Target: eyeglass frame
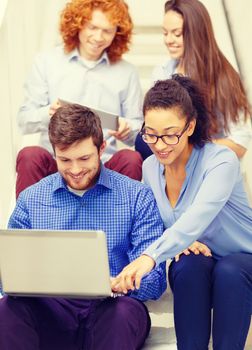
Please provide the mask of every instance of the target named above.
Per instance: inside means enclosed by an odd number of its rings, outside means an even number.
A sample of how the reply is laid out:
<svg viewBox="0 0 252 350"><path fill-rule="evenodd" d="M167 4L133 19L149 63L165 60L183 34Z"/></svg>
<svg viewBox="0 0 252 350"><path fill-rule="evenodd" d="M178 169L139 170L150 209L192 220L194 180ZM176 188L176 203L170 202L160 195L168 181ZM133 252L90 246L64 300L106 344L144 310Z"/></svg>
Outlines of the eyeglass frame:
<svg viewBox="0 0 252 350"><path fill-rule="evenodd" d="M166 145L168 145L173 146L178 144L180 142L180 138L183 136L184 132L188 129L190 122L191 121L187 121L185 125L180 134L166 135L168 134L158 135L152 134L144 132L145 122L143 122L143 124L141 128L140 134L142 138L142 139L146 144L150 144L153 145L157 143L160 138ZM163 137L165 137L166 136L176 136L177 138L177 143L168 144L168 143L164 141ZM152 143L148 142L146 142L143 138L144 134L151 135L149 136L154 136L156 137L156 141Z"/></svg>

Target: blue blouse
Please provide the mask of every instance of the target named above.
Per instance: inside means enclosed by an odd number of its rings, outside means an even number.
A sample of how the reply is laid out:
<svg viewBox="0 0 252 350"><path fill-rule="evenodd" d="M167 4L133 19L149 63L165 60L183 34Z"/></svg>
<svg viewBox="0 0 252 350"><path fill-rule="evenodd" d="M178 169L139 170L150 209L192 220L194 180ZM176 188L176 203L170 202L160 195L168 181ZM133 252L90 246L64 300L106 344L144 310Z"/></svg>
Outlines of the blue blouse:
<svg viewBox="0 0 252 350"><path fill-rule="evenodd" d="M161 237L148 248L144 253L152 257L157 264L175 256L186 248L196 240L206 244L212 251L213 256L217 258L233 253L240 252L252 253L252 210L249 205L241 174L239 161L234 152L223 146L210 143L201 148L194 148L186 166L186 178L183 184L176 206L172 207L166 195L165 189L166 183L164 173L164 166L160 164L154 155L146 159L143 166L144 181L152 188L166 229Z"/></svg>

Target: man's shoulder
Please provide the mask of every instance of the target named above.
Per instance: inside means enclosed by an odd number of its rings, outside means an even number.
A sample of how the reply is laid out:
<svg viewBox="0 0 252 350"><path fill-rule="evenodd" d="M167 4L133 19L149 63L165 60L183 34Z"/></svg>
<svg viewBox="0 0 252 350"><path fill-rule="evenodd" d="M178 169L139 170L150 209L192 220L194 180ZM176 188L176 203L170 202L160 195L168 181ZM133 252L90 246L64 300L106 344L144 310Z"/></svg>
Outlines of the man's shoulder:
<svg viewBox="0 0 252 350"><path fill-rule="evenodd" d="M132 191L135 193L137 193L141 191L150 191L149 187L143 183L137 180L132 179L125 175L123 175L115 171L106 169L106 171L108 174L110 178L110 182L113 189L118 190L123 190Z"/></svg>
<svg viewBox="0 0 252 350"><path fill-rule="evenodd" d="M60 174L57 173L50 175L42 179L38 182L30 186L23 191L21 192L20 196L21 196L23 200L27 201L42 195L43 196L48 197L51 193L54 185L56 181L59 181L59 175Z"/></svg>
<svg viewBox="0 0 252 350"><path fill-rule="evenodd" d="M69 54L65 53L64 49L62 45L58 45L58 46L53 47L43 51L37 53L36 58L36 60L41 60L47 62L56 62L64 60L68 58L69 56Z"/></svg>
<svg viewBox="0 0 252 350"><path fill-rule="evenodd" d="M131 63L126 60L122 59L121 59L114 63L112 63L111 62L110 67L116 70L121 70L125 72L123 73L127 73L129 74L133 73L137 73L137 70L135 66Z"/></svg>

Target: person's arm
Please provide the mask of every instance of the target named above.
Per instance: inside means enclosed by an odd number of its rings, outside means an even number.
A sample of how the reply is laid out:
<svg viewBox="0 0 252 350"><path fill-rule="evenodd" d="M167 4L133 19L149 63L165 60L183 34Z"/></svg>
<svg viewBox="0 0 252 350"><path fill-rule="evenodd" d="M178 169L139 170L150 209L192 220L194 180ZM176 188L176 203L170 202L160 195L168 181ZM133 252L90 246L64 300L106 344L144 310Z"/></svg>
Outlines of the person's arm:
<svg viewBox="0 0 252 350"><path fill-rule="evenodd" d="M115 132L111 132L109 133L124 143L129 146L133 146L136 136L140 129L141 125L143 121L142 108L142 92L139 77L136 69L132 69L128 81L128 85L124 92L121 103L122 115L123 118L120 118L119 123L119 130Z"/></svg>
<svg viewBox="0 0 252 350"><path fill-rule="evenodd" d="M189 246L200 237L205 230L218 214L228 200L235 184L239 170L239 161L235 154L227 150L223 149L222 153L217 155L211 161L211 165L209 166L204 179L193 202L172 226L164 231L163 235L153 243L143 252L141 256L124 268L124 269L116 278L114 284L124 289L128 289L131 284L135 283L136 287L141 289L142 281L142 276L152 270L154 266L158 266L162 262L174 257Z"/></svg>
<svg viewBox="0 0 252 350"><path fill-rule="evenodd" d="M18 124L23 134L27 134L39 132L43 130L47 130L50 117L49 114L50 104L49 106L48 91L48 85L47 80L45 74L45 60L43 54L37 56L33 65L30 73L24 85L24 101L19 110L17 117Z"/></svg>
<svg viewBox="0 0 252 350"><path fill-rule="evenodd" d="M249 118L248 117L247 121L242 120L242 119L237 123L230 122L229 132L226 134L226 138L214 139L213 141L214 143L224 145L228 147L235 152L238 158L242 158L246 152L247 149L252 138L252 133L251 122Z"/></svg>
<svg viewBox="0 0 252 350"><path fill-rule="evenodd" d="M32 229L29 217L29 213L25 203L24 197L24 193L20 193L15 207L13 213L12 213L8 223L8 228L25 229Z"/></svg>
<svg viewBox="0 0 252 350"><path fill-rule="evenodd" d="M236 154L238 158L242 158L246 152L247 149L239 144L235 143L235 142L228 138L221 138L219 139L213 139L213 141L214 143L226 146L236 153Z"/></svg>
<svg viewBox="0 0 252 350"><path fill-rule="evenodd" d="M239 161L235 154L224 148L209 161L209 165L205 173L204 179L198 191L192 204L187 209L171 227L166 229L162 237L149 247L144 253L151 256L155 260L157 264L175 256L181 251L189 246L200 237L215 218L221 210L228 200L232 192L240 170Z"/></svg>
<svg viewBox="0 0 252 350"><path fill-rule="evenodd" d="M160 216L154 196L149 188L144 188L139 194L134 209L134 215L132 220L131 241L131 249L128 253L129 261L133 261L152 243L162 235L164 228L162 220ZM166 289L167 286L166 281L165 263L163 263L152 270L149 274L143 277L140 289L131 292L131 296L141 300L158 299Z"/></svg>

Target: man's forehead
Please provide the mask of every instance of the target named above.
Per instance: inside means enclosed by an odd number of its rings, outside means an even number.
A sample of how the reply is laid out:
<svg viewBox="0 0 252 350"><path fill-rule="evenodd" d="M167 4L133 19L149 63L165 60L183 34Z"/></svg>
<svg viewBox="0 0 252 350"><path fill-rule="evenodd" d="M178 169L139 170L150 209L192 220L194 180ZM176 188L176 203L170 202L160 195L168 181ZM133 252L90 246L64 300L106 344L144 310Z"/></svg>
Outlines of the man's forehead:
<svg viewBox="0 0 252 350"><path fill-rule="evenodd" d="M55 151L56 155L61 156L65 156L66 154L75 153L90 153L96 147L94 144L92 137L91 137L84 139L75 141L75 142L69 145L60 144L56 145L55 146Z"/></svg>

